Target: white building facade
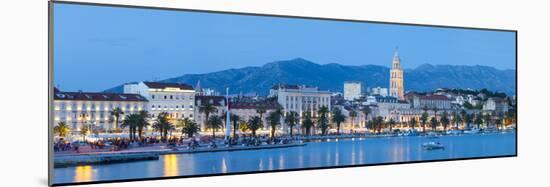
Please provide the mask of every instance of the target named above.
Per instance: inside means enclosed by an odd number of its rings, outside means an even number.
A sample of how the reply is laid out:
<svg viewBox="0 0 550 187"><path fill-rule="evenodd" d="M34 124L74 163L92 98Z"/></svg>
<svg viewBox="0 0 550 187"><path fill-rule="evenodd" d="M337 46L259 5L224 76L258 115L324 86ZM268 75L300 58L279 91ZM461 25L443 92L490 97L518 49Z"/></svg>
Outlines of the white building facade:
<svg viewBox="0 0 550 187"><path fill-rule="evenodd" d="M320 91L317 87L313 87L300 85L274 85L270 90L270 97L277 96L277 101L281 106L283 108L283 112L286 113L292 111L296 111L301 117L306 110L312 113L312 117L316 117L318 109L324 106L331 110L331 93L328 91Z"/></svg>
<svg viewBox="0 0 550 187"><path fill-rule="evenodd" d="M150 117L153 119L158 116L160 112L165 112L169 114L169 118L174 120L187 118L194 119L195 111L195 91L192 86L186 84L151 82L140 82L135 84L130 84L124 85L124 93L129 93L138 94L144 97L149 101L146 110L149 111Z"/></svg>
<svg viewBox="0 0 550 187"><path fill-rule="evenodd" d="M60 122L64 122L70 127L73 134L80 130L84 126L101 129L106 131L115 129L115 117L111 113L114 109L119 108L124 113L119 116L119 125L126 115L137 113L142 110L146 110L147 104L147 99L141 95L135 94L102 93L88 92L63 92L55 89L54 98L54 126Z"/></svg>
<svg viewBox="0 0 550 187"><path fill-rule="evenodd" d="M358 81L347 81L345 82L344 83L344 99L347 100L354 100L360 98L362 95L362 83Z"/></svg>

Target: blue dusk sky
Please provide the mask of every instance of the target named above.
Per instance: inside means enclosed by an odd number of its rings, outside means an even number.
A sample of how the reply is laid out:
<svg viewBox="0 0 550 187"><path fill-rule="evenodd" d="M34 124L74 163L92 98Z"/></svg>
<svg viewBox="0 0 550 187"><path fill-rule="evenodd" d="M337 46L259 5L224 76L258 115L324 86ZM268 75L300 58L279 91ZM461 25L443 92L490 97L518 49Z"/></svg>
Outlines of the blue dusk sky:
<svg viewBox="0 0 550 187"><path fill-rule="evenodd" d="M262 65L274 61L293 59L299 57L321 64L336 63L347 65L365 65L369 64L390 66L394 50L398 47L403 68L414 68L422 64L477 65L491 66L500 69L515 69L515 33L511 32L476 30L401 25L287 18L176 11L66 4L54 4L54 84L60 86L63 91L101 91L128 82L147 80L160 80L188 74L206 73L228 69Z"/></svg>

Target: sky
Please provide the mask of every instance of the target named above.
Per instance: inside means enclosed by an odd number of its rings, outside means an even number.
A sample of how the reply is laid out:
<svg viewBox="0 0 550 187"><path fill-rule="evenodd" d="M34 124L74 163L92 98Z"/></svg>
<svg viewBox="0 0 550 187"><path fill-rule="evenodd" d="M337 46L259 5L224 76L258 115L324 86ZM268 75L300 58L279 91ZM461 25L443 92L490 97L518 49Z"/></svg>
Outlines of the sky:
<svg viewBox="0 0 550 187"><path fill-rule="evenodd" d="M404 25L305 19L179 11L144 9L66 4L54 4L54 29L53 47L54 59L54 84L64 91L101 91L128 82L148 80L161 80L188 74L208 73L227 69L263 65L270 62L293 59L300 57L320 64L337 63L347 65L365 65L369 64L390 66L394 50L398 49L403 69L414 68L422 64L477 65L491 66L500 69L515 69L515 33L511 32Z"/></svg>

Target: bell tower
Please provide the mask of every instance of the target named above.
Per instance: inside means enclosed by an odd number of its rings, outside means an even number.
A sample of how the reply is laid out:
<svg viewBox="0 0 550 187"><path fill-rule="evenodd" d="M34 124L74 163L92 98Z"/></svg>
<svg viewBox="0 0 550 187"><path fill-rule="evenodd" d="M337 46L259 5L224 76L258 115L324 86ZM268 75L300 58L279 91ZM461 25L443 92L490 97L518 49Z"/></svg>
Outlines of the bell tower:
<svg viewBox="0 0 550 187"><path fill-rule="evenodd" d="M397 50L396 50L394 54L391 66L390 75L390 83L389 87L390 92L390 96L398 98L400 100L404 100L404 88L403 71L401 67L400 60Z"/></svg>

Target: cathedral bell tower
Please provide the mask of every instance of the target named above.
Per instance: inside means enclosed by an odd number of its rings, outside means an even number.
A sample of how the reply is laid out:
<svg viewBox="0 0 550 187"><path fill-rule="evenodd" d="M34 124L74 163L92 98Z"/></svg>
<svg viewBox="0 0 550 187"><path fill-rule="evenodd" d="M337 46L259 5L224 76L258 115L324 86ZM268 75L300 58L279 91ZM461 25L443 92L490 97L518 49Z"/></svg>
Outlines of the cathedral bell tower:
<svg viewBox="0 0 550 187"><path fill-rule="evenodd" d="M390 90L390 96L398 98L400 100L404 100L404 88L403 71L401 67L400 60L397 50L396 50L392 61L390 73L390 86L389 84Z"/></svg>

